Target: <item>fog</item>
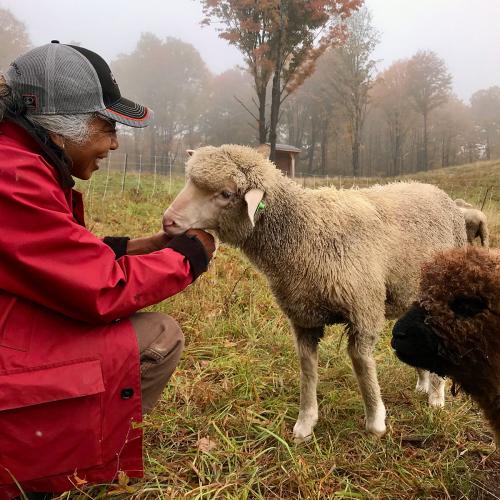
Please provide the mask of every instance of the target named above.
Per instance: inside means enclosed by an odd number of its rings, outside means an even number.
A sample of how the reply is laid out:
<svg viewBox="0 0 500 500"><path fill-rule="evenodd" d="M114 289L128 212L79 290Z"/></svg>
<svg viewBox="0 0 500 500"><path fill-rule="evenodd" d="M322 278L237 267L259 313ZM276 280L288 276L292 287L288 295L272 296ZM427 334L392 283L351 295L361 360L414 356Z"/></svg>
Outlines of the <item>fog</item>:
<svg viewBox="0 0 500 500"><path fill-rule="evenodd" d="M76 41L111 60L121 53L132 52L142 32L151 32L160 37L176 37L192 44L199 52L211 71L218 73L244 62L239 52L218 37L214 27L200 27L202 16L200 4L195 0L149 0L141 2L128 0L88 0L84 1L66 0L0 0L0 7L6 8L25 23L33 44L39 45L55 39L65 42ZM434 51L444 59L454 79L454 92L465 101L478 89L500 84L500 70L498 51L500 44L500 31L497 26L500 15L500 1L488 0L365 0L373 16L373 23L382 35L375 53L381 71L397 59L410 57L419 49Z"/></svg>

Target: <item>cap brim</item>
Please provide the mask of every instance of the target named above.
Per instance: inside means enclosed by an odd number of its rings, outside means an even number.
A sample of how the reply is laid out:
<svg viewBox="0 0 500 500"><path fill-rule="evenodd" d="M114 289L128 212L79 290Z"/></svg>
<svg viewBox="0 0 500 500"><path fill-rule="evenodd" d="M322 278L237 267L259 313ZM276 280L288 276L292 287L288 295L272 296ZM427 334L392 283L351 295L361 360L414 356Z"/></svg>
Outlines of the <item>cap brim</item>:
<svg viewBox="0 0 500 500"><path fill-rule="evenodd" d="M122 97L116 102L104 110L97 112L100 114L117 122L128 126L140 128L148 126L151 122L153 118L153 112L148 108Z"/></svg>

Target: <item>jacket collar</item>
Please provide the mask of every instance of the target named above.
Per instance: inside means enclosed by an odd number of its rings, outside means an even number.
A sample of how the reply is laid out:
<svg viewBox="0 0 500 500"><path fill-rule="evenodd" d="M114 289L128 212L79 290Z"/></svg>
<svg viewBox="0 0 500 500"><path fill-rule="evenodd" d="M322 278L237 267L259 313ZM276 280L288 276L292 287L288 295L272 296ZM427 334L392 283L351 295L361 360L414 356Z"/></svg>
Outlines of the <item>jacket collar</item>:
<svg viewBox="0 0 500 500"><path fill-rule="evenodd" d="M0 132L20 143L28 149L40 152L47 162L51 164L58 172L61 185L64 188L71 188L76 184L71 175L69 166L70 160L59 147L52 142L46 131L32 124L24 115L18 114L7 114L5 119L0 123Z"/></svg>

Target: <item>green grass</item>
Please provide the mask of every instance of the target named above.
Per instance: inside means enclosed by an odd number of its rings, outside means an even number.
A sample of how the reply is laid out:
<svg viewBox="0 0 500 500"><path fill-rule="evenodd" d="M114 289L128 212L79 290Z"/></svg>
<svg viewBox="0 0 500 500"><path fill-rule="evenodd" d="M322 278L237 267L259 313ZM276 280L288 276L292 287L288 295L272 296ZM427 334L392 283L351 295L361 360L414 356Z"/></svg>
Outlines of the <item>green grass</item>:
<svg viewBox="0 0 500 500"><path fill-rule="evenodd" d="M390 322L386 325L376 351L380 384L388 412L388 434L380 440L364 433L362 404L339 327L331 327L321 344L318 393L320 418L311 442L295 446L290 436L298 411L299 371L288 323L274 302L263 277L253 269L239 251L223 246L206 274L184 292L152 308L172 315L182 325L187 342L181 363L156 410L144 420L146 477L142 480L85 488L85 498L103 498L110 494L119 498L267 499L276 498L333 499L496 498L491 490L500 495L500 463L490 456L493 451L492 435L476 406L461 394L454 398L448 393L444 410L430 410L423 396L414 393L415 371L397 361L390 348ZM159 230L162 213L184 181L177 178L171 187L165 179L157 180L153 195L153 176L142 175L140 189L136 177L130 176L122 194L120 174L111 174L104 196L106 174L100 171L91 182L79 185L86 195L88 227L99 235L145 235ZM413 176L419 180L436 183L452 195L479 203L487 188L492 185L485 209L490 220L493 244L499 245L500 221L500 163L491 163L453 168ZM374 180L357 180L362 186ZM74 492L70 498L84 497Z"/></svg>

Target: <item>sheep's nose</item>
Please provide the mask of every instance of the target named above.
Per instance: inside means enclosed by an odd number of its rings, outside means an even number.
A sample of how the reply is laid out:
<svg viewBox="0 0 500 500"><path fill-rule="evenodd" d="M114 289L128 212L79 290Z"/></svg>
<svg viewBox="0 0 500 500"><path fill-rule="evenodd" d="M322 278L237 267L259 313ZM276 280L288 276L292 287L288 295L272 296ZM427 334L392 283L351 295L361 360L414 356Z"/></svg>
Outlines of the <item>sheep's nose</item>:
<svg viewBox="0 0 500 500"><path fill-rule="evenodd" d="M174 219L173 219L169 217L164 217L163 220L163 227L166 232L169 229L175 228L177 225L177 224Z"/></svg>
<svg viewBox="0 0 500 500"><path fill-rule="evenodd" d="M401 324L398 320L398 322L396 322L393 328L392 333L393 338L404 338L407 334L404 328L400 326L402 325Z"/></svg>

